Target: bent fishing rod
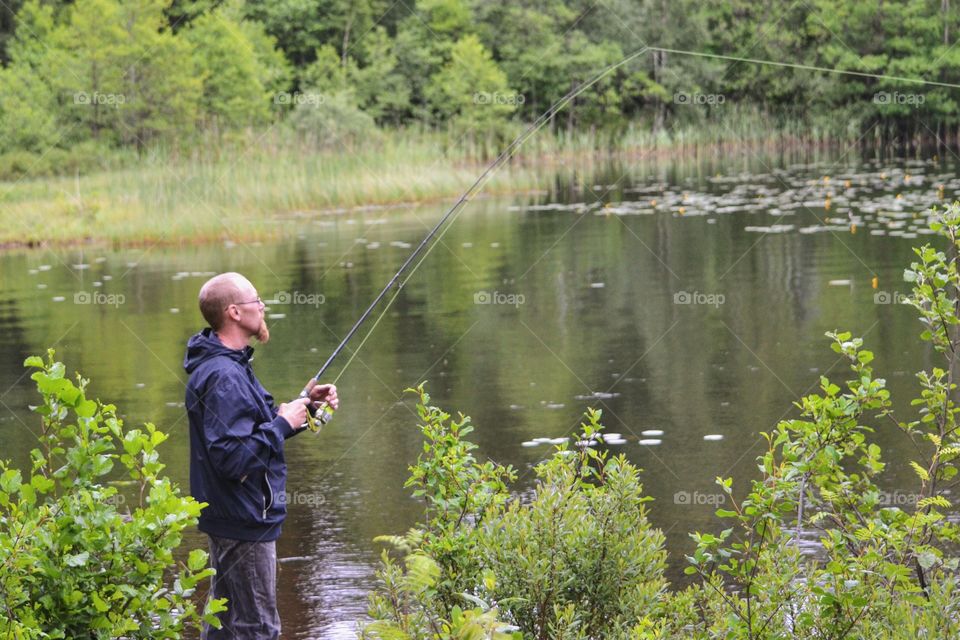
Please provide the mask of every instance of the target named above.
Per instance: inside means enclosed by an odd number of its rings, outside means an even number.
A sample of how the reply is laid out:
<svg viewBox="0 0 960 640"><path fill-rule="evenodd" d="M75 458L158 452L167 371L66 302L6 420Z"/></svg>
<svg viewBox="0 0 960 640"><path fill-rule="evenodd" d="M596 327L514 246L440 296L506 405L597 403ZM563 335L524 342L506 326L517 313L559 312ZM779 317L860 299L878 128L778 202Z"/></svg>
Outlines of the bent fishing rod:
<svg viewBox="0 0 960 640"><path fill-rule="evenodd" d="M310 391L318 382L329 367L409 267L414 265L405 280L401 282L376 319L333 382L337 382L377 327L406 283L424 261L449 228L452 222L470 200L506 162L510 160L527 140L534 135L561 110L578 96L610 73L645 53L651 51L789 68L935 86L960 88L958 84L840 69L667 48L645 46L614 63L609 65L556 101L500 153L429 231L360 316L314 376L301 391L299 398L308 398ZM307 425L314 431L320 430L317 422L325 425L332 417L332 410L323 402L315 411L311 406ZM430 243L435 237L437 242Z"/></svg>

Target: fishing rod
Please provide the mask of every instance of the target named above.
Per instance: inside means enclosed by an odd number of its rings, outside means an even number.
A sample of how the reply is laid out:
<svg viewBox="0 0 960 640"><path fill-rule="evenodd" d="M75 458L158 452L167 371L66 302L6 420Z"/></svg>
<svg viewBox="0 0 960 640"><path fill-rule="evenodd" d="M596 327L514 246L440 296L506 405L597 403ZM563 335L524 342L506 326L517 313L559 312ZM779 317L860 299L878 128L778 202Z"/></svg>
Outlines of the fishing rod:
<svg viewBox="0 0 960 640"><path fill-rule="evenodd" d="M560 110L579 95L613 71L648 51L646 46L606 67L584 83L574 88L544 111L532 124L511 142L447 211L421 241L361 315L314 376L301 391L299 398L308 398L311 390L362 325L397 282L403 273L426 248L426 252L399 286L359 345L333 382L339 379L381 321L406 282L416 271L436 244L428 244L435 235L438 241L442 238L449 226L437 237L439 230L460 212L471 198L479 191L500 167L511 159L524 142L535 134ZM316 411L315 417L320 424L326 424L332 417L332 410L324 403ZM308 426L314 430L320 429L316 423L308 419Z"/></svg>
<svg viewBox="0 0 960 640"><path fill-rule="evenodd" d="M578 96L613 71L649 51L725 60L863 77L954 88L960 88L960 84L942 82L857 71L774 61L659 47L644 46L598 72L587 81L579 85L555 102L505 148L494 161L490 163L474 182L444 214L394 274L353 325L314 376L301 391L299 398L308 398L311 390L384 298L399 280L401 276L426 248L426 251L394 293L333 382L336 383L377 327L406 283L428 256L437 243L429 244L435 236L438 242L450 227L446 223L455 219L469 201L506 162L511 159L523 144L534 135L563 108ZM320 430L317 422L325 425L332 417L333 411L323 402L315 411L311 406L307 425L314 431Z"/></svg>

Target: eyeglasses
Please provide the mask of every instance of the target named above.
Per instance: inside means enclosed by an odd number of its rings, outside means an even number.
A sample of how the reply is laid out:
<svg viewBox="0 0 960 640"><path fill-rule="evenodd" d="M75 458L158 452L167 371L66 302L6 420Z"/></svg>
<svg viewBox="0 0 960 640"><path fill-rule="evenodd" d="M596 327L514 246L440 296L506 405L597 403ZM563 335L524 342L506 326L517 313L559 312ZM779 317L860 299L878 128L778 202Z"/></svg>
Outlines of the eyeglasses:
<svg viewBox="0 0 960 640"><path fill-rule="evenodd" d="M258 297L258 298L254 300L238 302L233 303L231 303L235 305L256 304L263 304L262 298Z"/></svg>

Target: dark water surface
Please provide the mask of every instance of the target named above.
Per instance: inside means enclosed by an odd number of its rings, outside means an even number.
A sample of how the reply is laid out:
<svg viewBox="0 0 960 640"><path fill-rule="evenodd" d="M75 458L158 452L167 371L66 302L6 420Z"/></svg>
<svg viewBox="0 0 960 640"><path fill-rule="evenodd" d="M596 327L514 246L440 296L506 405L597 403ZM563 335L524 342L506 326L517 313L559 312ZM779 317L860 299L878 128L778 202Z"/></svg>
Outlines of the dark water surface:
<svg viewBox="0 0 960 640"><path fill-rule="evenodd" d="M939 239L924 234L925 209L960 192L954 165L927 161L866 161L846 155L791 158L746 156L672 164L610 165L588 177L565 172L548 193L473 202L405 286L379 327L338 382L343 408L319 436L304 434L288 442L289 516L281 541L280 605L285 638L350 637L363 614L380 547L373 536L404 531L416 521L420 507L401 486L421 447L412 400L400 392L426 378L435 403L473 416L480 453L519 468L522 488L532 481L531 467L553 449L533 439L570 436L587 406L602 407L607 428L627 439L615 448L643 467L653 523L667 531L672 577L678 580L690 530L717 527L715 477L732 475L741 488L755 473L762 432L793 412L791 402L814 388L821 373L842 381L846 372L822 334L838 328L864 335L904 420L916 387L912 372L932 362L912 309L887 302L908 291L900 276L912 257L911 246ZM182 359L185 340L202 327L195 296L209 274L233 269L248 275L268 302L272 340L256 349L255 370L278 399L293 397L445 208L439 206L366 211L321 218L297 217L303 236L271 244L227 242L212 247L40 250L0 253L0 455L25 466L39 421L27 409L38 398L20 363L54 345L59 358L92 379L92 394L115 403L131 426L150 420L172 435L162 449L171 477L187 487L187 443ZM884 424L875 435L891 465L888 476L891 501L908 501L913 487L906 442ZM206 545L197 533L189 545Z"/></svg>

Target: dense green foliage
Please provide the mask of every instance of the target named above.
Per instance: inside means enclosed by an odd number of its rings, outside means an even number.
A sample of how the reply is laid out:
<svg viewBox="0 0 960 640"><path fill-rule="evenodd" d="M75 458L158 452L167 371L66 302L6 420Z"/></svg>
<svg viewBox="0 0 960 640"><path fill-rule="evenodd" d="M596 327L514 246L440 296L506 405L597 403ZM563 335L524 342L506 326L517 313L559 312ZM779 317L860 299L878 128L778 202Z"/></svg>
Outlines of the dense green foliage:
<svg viewBox="0 0 960 640"><path fill-rule="evenodd" d="M730 0L720 3L613 0L597 3L574 0L419 0L409 3L368 0L26 0L0 6L0 154L27 153L38 164L44 152L93 142L95 148L194 148L210 129L221 134L260 130L302 112L291 121L320 145L341 142L345 136L365 140L374 126L448 127L459 138L497 139L539 113L591 74L645 45L950 82L960 82L960 51L953 46L960 35L960 9L945 0L806 2ZM707 122L728 127L744 108L773 123L800 120L813 130L854 138L869 133L886 140L907 141L955 134L960 118L960 97L955 89L651 51L622 67L575 100L550 126L564 136L585 128L605 132L600 141L614 141L631 122L655 132ZM87 152L85 165L96 165L96 152Z"/></svg>
<svg viewBox="0 0 960 640"><path fill-rule="evenodd" d="M463 438L473 429L464 415L455 420L433 405L422 385L418 388L420 428L427 441L407 484L427 505L423 524L402 537L383 537L405 554L403 570L385 552L380 576L384 587L371 596L371 614L375 621L363 629L364 638L427 637L439 631L443 637L494 637L511 632L539 638L592 637L615 638L618 631L656 607L666 585L662 575L666 556L663 535L648 523L638 470L622 456L612 458L586 443L602 439L599 412L591 411L575 446L561 445L557 454L536 467L537 482L532 500L510 495L506 482L517 479L514 470L490 461L478 462L471 453L476 446Z"/></svg>
<svg viewBox="0 0 960 640"><path fill-rule="evenodd" d="M431 406L422 390L419 408L426 444L408 482L427 503L423 523L403 537L386 538L407 557L405 570L384 554L380 586L370 599L373 622L362 631L369 638L445 638L468 637L497 637L508 632L523 638L764 638L803 639L948 638L960 634L957 548L960 536L950 495L960 468L956 372L960 357L960 271L960 203L947 208L930 227L948 239L948 252L924 245L904 276L914 287L906 302L917 310L924 329L921 338L940 361L917 373L918 395L908 403L915 416L898 419L885 380L874 375L871 352L848 333L828 333L832 347L849 366L851 377L840 386L821 376L819 390L798 401L799 418L781 421L773 432L763 434L769 448L758 459L758 476L746 491L737 491L731 478L716 479L726 499L716 513L726 528L691 534L697 545L685 569L694 582L684 589L669 589L664 577L663 536L647 523L635 467L592 447L603 443L598 413L591 412L573 451L563 445L537 468L538 481L532 496L509 496L503 484L515 474L491 462L477 463L464 440L466 417L447 425L448 415ZM896 429L914 442L918 458L885 463L871 433L880 428ZM919 484L902 505L885 498L883 475L891 464L912 468Z"/></svg>
<svg viewBox="0 0 960 640"><path fill-rule="evenodd" d="M172 553L179 547L185 528L195 525L202 505L185 495L163 475L157 448L167 437L150 423L142 429L125 429L113 406L86 398L87 381L78 375L76 384L66 377L64 364L55 361L51 349L47 363L38 357L27 358L26 366L38 369L31 375L44 401L34 409L41 417L40 446L31 452L32 467L27 474L0 462L0 631L5 638L29 639L38 638L93 639L125 637L142 639L179 638L186 628L196 628L202 618L219 625L212 616L223 608L223 601L208 602L206 611L199 611L194 596L197 584L214 572L207 568L207 553L201 550L191 551L185 565L177 566ZM132 490L119 492L118 486Z"/></svg>

